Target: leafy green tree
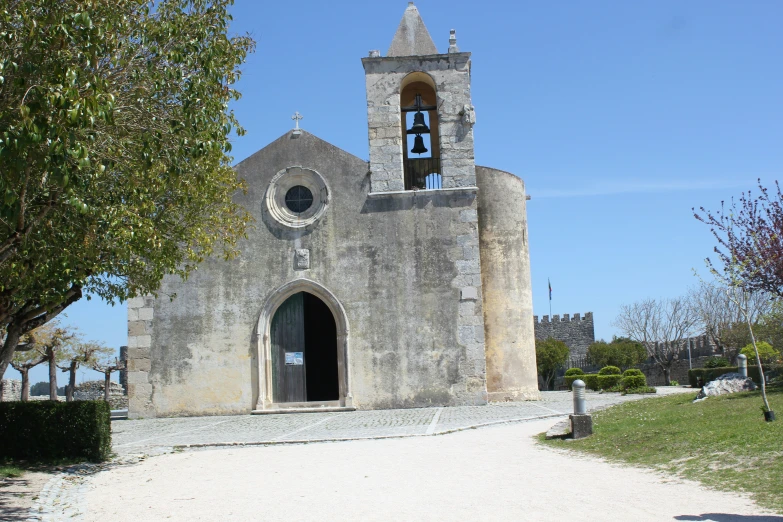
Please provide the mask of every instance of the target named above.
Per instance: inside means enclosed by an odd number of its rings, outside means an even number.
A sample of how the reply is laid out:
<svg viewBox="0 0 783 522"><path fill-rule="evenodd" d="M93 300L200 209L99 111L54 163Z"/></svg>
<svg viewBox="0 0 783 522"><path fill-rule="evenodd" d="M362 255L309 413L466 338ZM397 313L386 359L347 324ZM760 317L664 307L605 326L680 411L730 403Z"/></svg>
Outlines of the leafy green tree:
<svg viewBox="0 0 783 522"><path fill-rule="evenodd" d="M539 375L544 379L545 389L550 389L556 371L560 368L567 362L569 355L569 349L565 343L550 337L545 340L536 340L535 342L537 367Z"/></svg>
<svg viewBox="0 0 783 522"><path fill-rule="evenodd" d="M588 347L587 356L589 362L594 365L601 367L610 366L614 366L622 368L628 368L639 364L647 359L647 352L643 345L627 338L620 337L616 337L609 343L602 340L594 343Z"/></svg>
<svg viewBox="0 0 783 522"><path fill-rule="evenodd" d="M40 396L49 394L49 383L45 381L40 381L31 386L30 391L30 396ZM58 387L57 390L58 395L65 395L65 387Z"/></svg>
<svg viewBox="0 0 783 522"><path fill-rule="evenodd" d="M770 345L769 343L763 341L759 341L755 344L758 350L758 356L764 364L769 364L777 362L781 358L781 353ZM756 358L756 352L752 343L743 348L740 353L744 355L752 361Z"/></svg>
<svg viewBox="0 0 783 522"><path fill-rule="evenodd" d="M228 104L240 96L232 87L240 76L239 68L255 44L248 36L228 36L230 0L11 0L0 7L0 172L0 325L6 333L0 354L0 377L4 372L22 335L50 321L83 295L96 295L110 303L157 291L163 275L174 274L184 278L217 249L228 259L236 254L236 241L243 236L250 219L248 212L233 201L233 195L245 187L231 166L229 135L244 134Z"/></svg>

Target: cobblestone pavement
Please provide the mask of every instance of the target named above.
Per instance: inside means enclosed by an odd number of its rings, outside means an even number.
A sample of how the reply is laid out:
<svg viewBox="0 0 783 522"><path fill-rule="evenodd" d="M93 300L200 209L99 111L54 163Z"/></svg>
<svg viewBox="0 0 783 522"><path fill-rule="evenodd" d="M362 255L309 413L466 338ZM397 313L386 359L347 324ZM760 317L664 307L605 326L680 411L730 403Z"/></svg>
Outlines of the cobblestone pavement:
<svg viewBox="0 0 783 522"><path fill-rule="evenodd" d="M572 394L568 392L543 392L541 401L490 404L485 406L473 406L323 413L307 413L253 416L249 415L152 419L115 421L112 425L113 450L119 455L147 454L151 455L170 452L173 448L236 445L249 445L355 439L434 435L494 424L566 415L572 411ZM637 395L602 394L589 392L586 397L590 411L622 402L644 398ZM678 388L659 388L660 395L683 391L695 393L691 390Z"/></svg>

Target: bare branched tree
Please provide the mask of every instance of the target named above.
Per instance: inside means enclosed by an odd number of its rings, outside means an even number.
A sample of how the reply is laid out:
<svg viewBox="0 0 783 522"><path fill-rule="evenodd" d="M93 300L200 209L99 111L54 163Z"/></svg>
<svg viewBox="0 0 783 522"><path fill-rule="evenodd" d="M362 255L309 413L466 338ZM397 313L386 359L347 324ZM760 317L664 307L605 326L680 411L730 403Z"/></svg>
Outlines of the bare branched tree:
<svg viewBox="0 0 783 522"><path fill-rule="evenodd" d="M737 336L735 332L737 325L744 325L746 321L744 313L730 297L729 288L717 282L709 282L701 281L697 287L691 288L688 294L688 300L698 317L700 325L712 343L722 350L725 356L733 360L744 345L736 342ZM750 321L755 324L763 316L771 311L774 302L770 294L759 291L748 296L747 304Z"/></svg>
<svg viewBox="0 0 783 522"><path fill-rule="evenodd" d="M66 364L57 365L63 372L67 372L69 376L69 381L66 387L66 401L70 402L74 400L74 394L76 383L76 373L79 367L83 365L90 366L97 361L99 357L113 353L113 350L98 342L82 342L78 339L74 339L66 348L63 352L61 359Z"/></svg>
<svg viewBox="0 0 783 522"><path fill-rule="evenodd" d="M93 369L104 374L104 398L106 402L110 401L111 374L114 372L124 370L126 370L125 361L121 361L116 358L112 359L108 357L104 357L101 361L95 362L92 366Z"/></svg>
<svg viewBox="0 0 783 522"><path fill-rule="evenodd" d="M646 299L621 307L620 312L612 324L622 331L624 335L635 341L640 342L646 349L648 354L663 371L666 386L671 383L671 368L688 339L695 333L698 325L698 316L684 297L669 299Z"/></svg>

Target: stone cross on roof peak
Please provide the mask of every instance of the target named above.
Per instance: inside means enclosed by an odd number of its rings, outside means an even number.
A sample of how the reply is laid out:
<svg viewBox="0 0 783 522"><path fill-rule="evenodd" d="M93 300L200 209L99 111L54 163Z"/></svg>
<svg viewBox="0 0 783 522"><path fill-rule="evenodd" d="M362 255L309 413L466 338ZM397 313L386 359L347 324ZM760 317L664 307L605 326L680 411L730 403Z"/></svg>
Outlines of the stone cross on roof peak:
<svg viewBox="0 0 783 522"><path fill-rule="evenodd" d="M438 54L437 49L416 7L413 2L409 2L402 18L386 56L406 56L429 55Z"/></svg>
<svg viewBox="0 0 783 522"><path fill-rule="evenodd" d="M295 111L295 114L290 118L295 121L295 128L292 132L292 136L295 138L299 136L301 134L301 130L299 126L299 121L304 118L303 117L298 111Z"/></svg>

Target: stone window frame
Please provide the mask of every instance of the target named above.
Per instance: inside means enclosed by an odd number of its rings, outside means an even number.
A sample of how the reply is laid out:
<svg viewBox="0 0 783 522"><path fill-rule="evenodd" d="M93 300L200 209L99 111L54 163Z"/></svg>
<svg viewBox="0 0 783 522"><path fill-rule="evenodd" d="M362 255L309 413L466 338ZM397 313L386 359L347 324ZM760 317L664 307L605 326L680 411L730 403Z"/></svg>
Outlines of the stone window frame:
<svg viewBox="0 0 783 522"><path fill-rule="evenodd" d="M308 227L317 222L327 211L331 198L331 192L327 183L323 176L316 170L298 165L287 167L277 172L270 182L265 193L264 203L269 214L277 223L291 229L300 229ZM285 199L287 192L292 188L300 185L306 187L313 194L313 201L310 207L301 213L296 213L289 209Z"/></svg>

